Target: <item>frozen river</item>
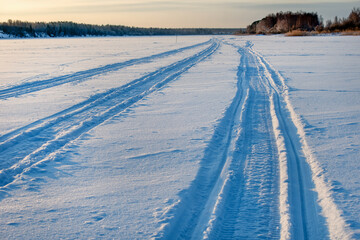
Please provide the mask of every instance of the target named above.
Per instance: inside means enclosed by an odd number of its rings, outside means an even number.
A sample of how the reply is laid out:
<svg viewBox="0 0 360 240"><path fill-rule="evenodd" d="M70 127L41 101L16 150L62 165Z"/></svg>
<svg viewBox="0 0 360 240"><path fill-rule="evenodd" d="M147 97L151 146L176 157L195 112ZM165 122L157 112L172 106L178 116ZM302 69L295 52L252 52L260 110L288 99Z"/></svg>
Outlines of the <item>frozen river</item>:
<svg viewBox="0 0 360 240"><path fill-rule="evenodd" d="M7 239L292 239L360 239L360 67L360 37L341 36L289 37L279 36L197 36L78 38L0 40L0 202L0 235Z"/></svg>

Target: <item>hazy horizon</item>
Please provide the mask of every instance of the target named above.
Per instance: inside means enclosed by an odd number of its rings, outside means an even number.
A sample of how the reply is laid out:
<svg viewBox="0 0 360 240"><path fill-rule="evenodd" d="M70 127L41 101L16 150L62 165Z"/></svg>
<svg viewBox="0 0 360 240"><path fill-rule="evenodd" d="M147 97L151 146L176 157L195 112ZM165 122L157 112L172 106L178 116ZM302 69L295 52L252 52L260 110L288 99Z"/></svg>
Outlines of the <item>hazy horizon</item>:
<svg viewBox="0 0 360 240"><path fill-rule="evenodd" d="M30 2L27 0L0 0L0 21L6 21L9 19L27 21L71 21L79 23L96 24L108 24L141 27L184 28L238 28L245 27L253 22L262 18L269 13L275 13L281 11L299 11L316 12L323 17L324 20L332 19L336 16L341 18L348 16L353 7L360 7L360 1L306 0L301 1L277 0L270 3L264 0L256 0L252 1L244 0L226 0L222 1L218 0L212 0L208 1L202 0L193 1L185 0L181 1L175 0L105 0L100 2L93 0L65 0L61 1L35 0Z"/></svg>

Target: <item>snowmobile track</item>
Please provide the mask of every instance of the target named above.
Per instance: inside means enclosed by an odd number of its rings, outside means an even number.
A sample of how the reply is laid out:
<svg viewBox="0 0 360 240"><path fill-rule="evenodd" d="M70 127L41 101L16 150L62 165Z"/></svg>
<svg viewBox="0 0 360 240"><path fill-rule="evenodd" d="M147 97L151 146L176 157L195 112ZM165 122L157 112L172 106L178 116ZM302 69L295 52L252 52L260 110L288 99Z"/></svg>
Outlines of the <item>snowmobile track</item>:
<svg viewBox="0 0 360 240"><path fill-rule="evenodd" d="M189 69L210 56L217 50L220 44L217 40L212 40L207 48L198 52L191 56L157 70L118 88L114 88L102 93L94 95L87 100L80 103L58 113L13 131L0 137L0 155L3 160L0 164L0 189L4 188L19 178L25 173L39 165L54 158L59 151L65 146L82 135L105 121L122 112L148 95L174 80Z"/></svg>
<svg viewBox="0 0 360 240"><path fill-rule="evenodd" d="M24 83L0 90L0 99L7 99L13 97L18 97L22 95L38 91L49 88L68 83L73 82L78 82L87 80L94 76L95 76L119 70L123 68L135 65L149 62L154 61L157 59L167 57L181 52L199 47L204 45L209 44L210 40L205 42L201 43L177 49L168 51L161 53L145 57L135 59L131 59L123 62L115 63L95 68L77 72L65 75L44 80L29 82Z"/></svg>
<svg viewBox="0 0 360 240"><path fill-rule="evenodd" d="M317 200L317 193L313 191L314 187L310 168L302 151L302 143L297 133L298 129L290 115L282 94L284 87L278 74L267 64L261 56L252 50L252 43L248 41L244 47L233 46L237 48L241 58L238 70L238 81L236 94L215 130L212 139L205 150L197 176L188 189L181 193L179 203L173 208L167 221L155 238L164 239L322 239L329 238L329 231Z"/></svg>

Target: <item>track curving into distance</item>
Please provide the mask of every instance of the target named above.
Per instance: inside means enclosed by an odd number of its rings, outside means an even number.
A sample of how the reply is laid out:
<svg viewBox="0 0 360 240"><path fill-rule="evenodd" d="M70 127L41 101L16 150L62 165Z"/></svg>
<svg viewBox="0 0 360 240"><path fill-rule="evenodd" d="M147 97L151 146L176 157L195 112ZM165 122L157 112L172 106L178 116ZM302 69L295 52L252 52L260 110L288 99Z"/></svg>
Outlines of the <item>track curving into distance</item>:
<svg viewBox="0 0 360 240"><path fill-rule="evenodd" d="M26 94L34 92L53 87L67 83L74 82L84 81L94 76L103 74L119 70L123 68L135 65L149 62L154 61L157 59L167 57L171 55L202 46L210 43L211 40L205 42L177 49L172 50L157 54L136 59L132 59L122 62L110 64L103 66L73 73L44 80L28 82L17 85L0 90L0 99L7 99L13 97L17 97Z"/></svg>
<svg viewBox="0 0 360 240"><path fill-rule="evenodd" d="M317 201L317 194L314 190L311 170L303 153L302 140L298 135L298 130L288 110L283 94L284 86L278 73L271 68L263 58L252 49L252 43L248 41L244 47L229 43L237 49L241 57L238 72L237 92L215 130L212 138L205 149L198 173L188 189L180 194L180 202L174 206L161 229L154 237L158 239L329 239L329 231L326 220L321 214L321 208Z"/></svg>
<svg viewBox="0 0 360 240"><path fill-rule="evenodd" d="M212 138L205 148L198 172L188 189L180 193L180 201L169 210L161 223L161 228L152 236L156 239L322 239L350 239L343 218L336 212L331 212L325 208L331 204L331 209L336 209L335 203L331 202L330 195L315 163L310 161L311 157L302 129L289 102L286 86L282 77L263 57L252 48L252 43L248 42L243 46L228 42L239 54L240 61L237 73L237 92L215 128ZM5 190L25 174L45 162L51 160L67 145L88 131L122 112L148 95L156 91L217 51L221 43L218 39L138 59L122 62L42 81L23 84L6 89L0 90L0 100L75 81L82 81L92 76L119 69L130 65L143 63L203 45L208 46L191 56L157 70L124 85L95 95L82 102L48 117L44 118L0 136L0 191Z"/></svg>
<svg viewBox="0 0 360 240"><path fill-rule="evenodd" d="M123 111L148 95L162 87L166 84L176 79L183 73L198 63L209 57L218 49L220 42L216 40L211 40L208 47L191 56L157 70L118 88L114 88L102 93L94 95L87 100L46 118L37 121L19 129L15 130L0 137L0 155L2 160L0 163L0 190L5 188L28 171L40 164L47 161L56 155L59 150L66 145L88 131Z"/></svg>

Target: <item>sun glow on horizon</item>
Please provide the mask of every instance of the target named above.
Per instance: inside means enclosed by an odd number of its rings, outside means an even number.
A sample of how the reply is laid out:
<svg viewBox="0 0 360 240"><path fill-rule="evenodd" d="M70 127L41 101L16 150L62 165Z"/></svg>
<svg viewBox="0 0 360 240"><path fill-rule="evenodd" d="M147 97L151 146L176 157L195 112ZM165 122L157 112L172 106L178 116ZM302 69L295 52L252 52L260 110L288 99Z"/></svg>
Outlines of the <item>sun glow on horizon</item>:
<svg viewBox="0 0 360 240"><path fill-rule="evenodd" d="M272 12L285 11L289 10L294 11L304 10L305 11L317 12L326 19L332 18L336 15L343 18L349 14L352 8L360 6L360 1L350 2L344 2L324 0L310 1L312 0L305 0L296 2L288 0L278 0L270 2L263 0L256 0L252 1L242 0L212 0L208 1L202 0L193 1L187 0L180 1L148 0L105 0L100 2L96 0L64 0L60 1L44 0L0 0L0 21L6 21L10 19L28 21L70 21L94 24L111 24L144 27L226 27L233 28L244 27L254 21L259 19Z"/></svg>

